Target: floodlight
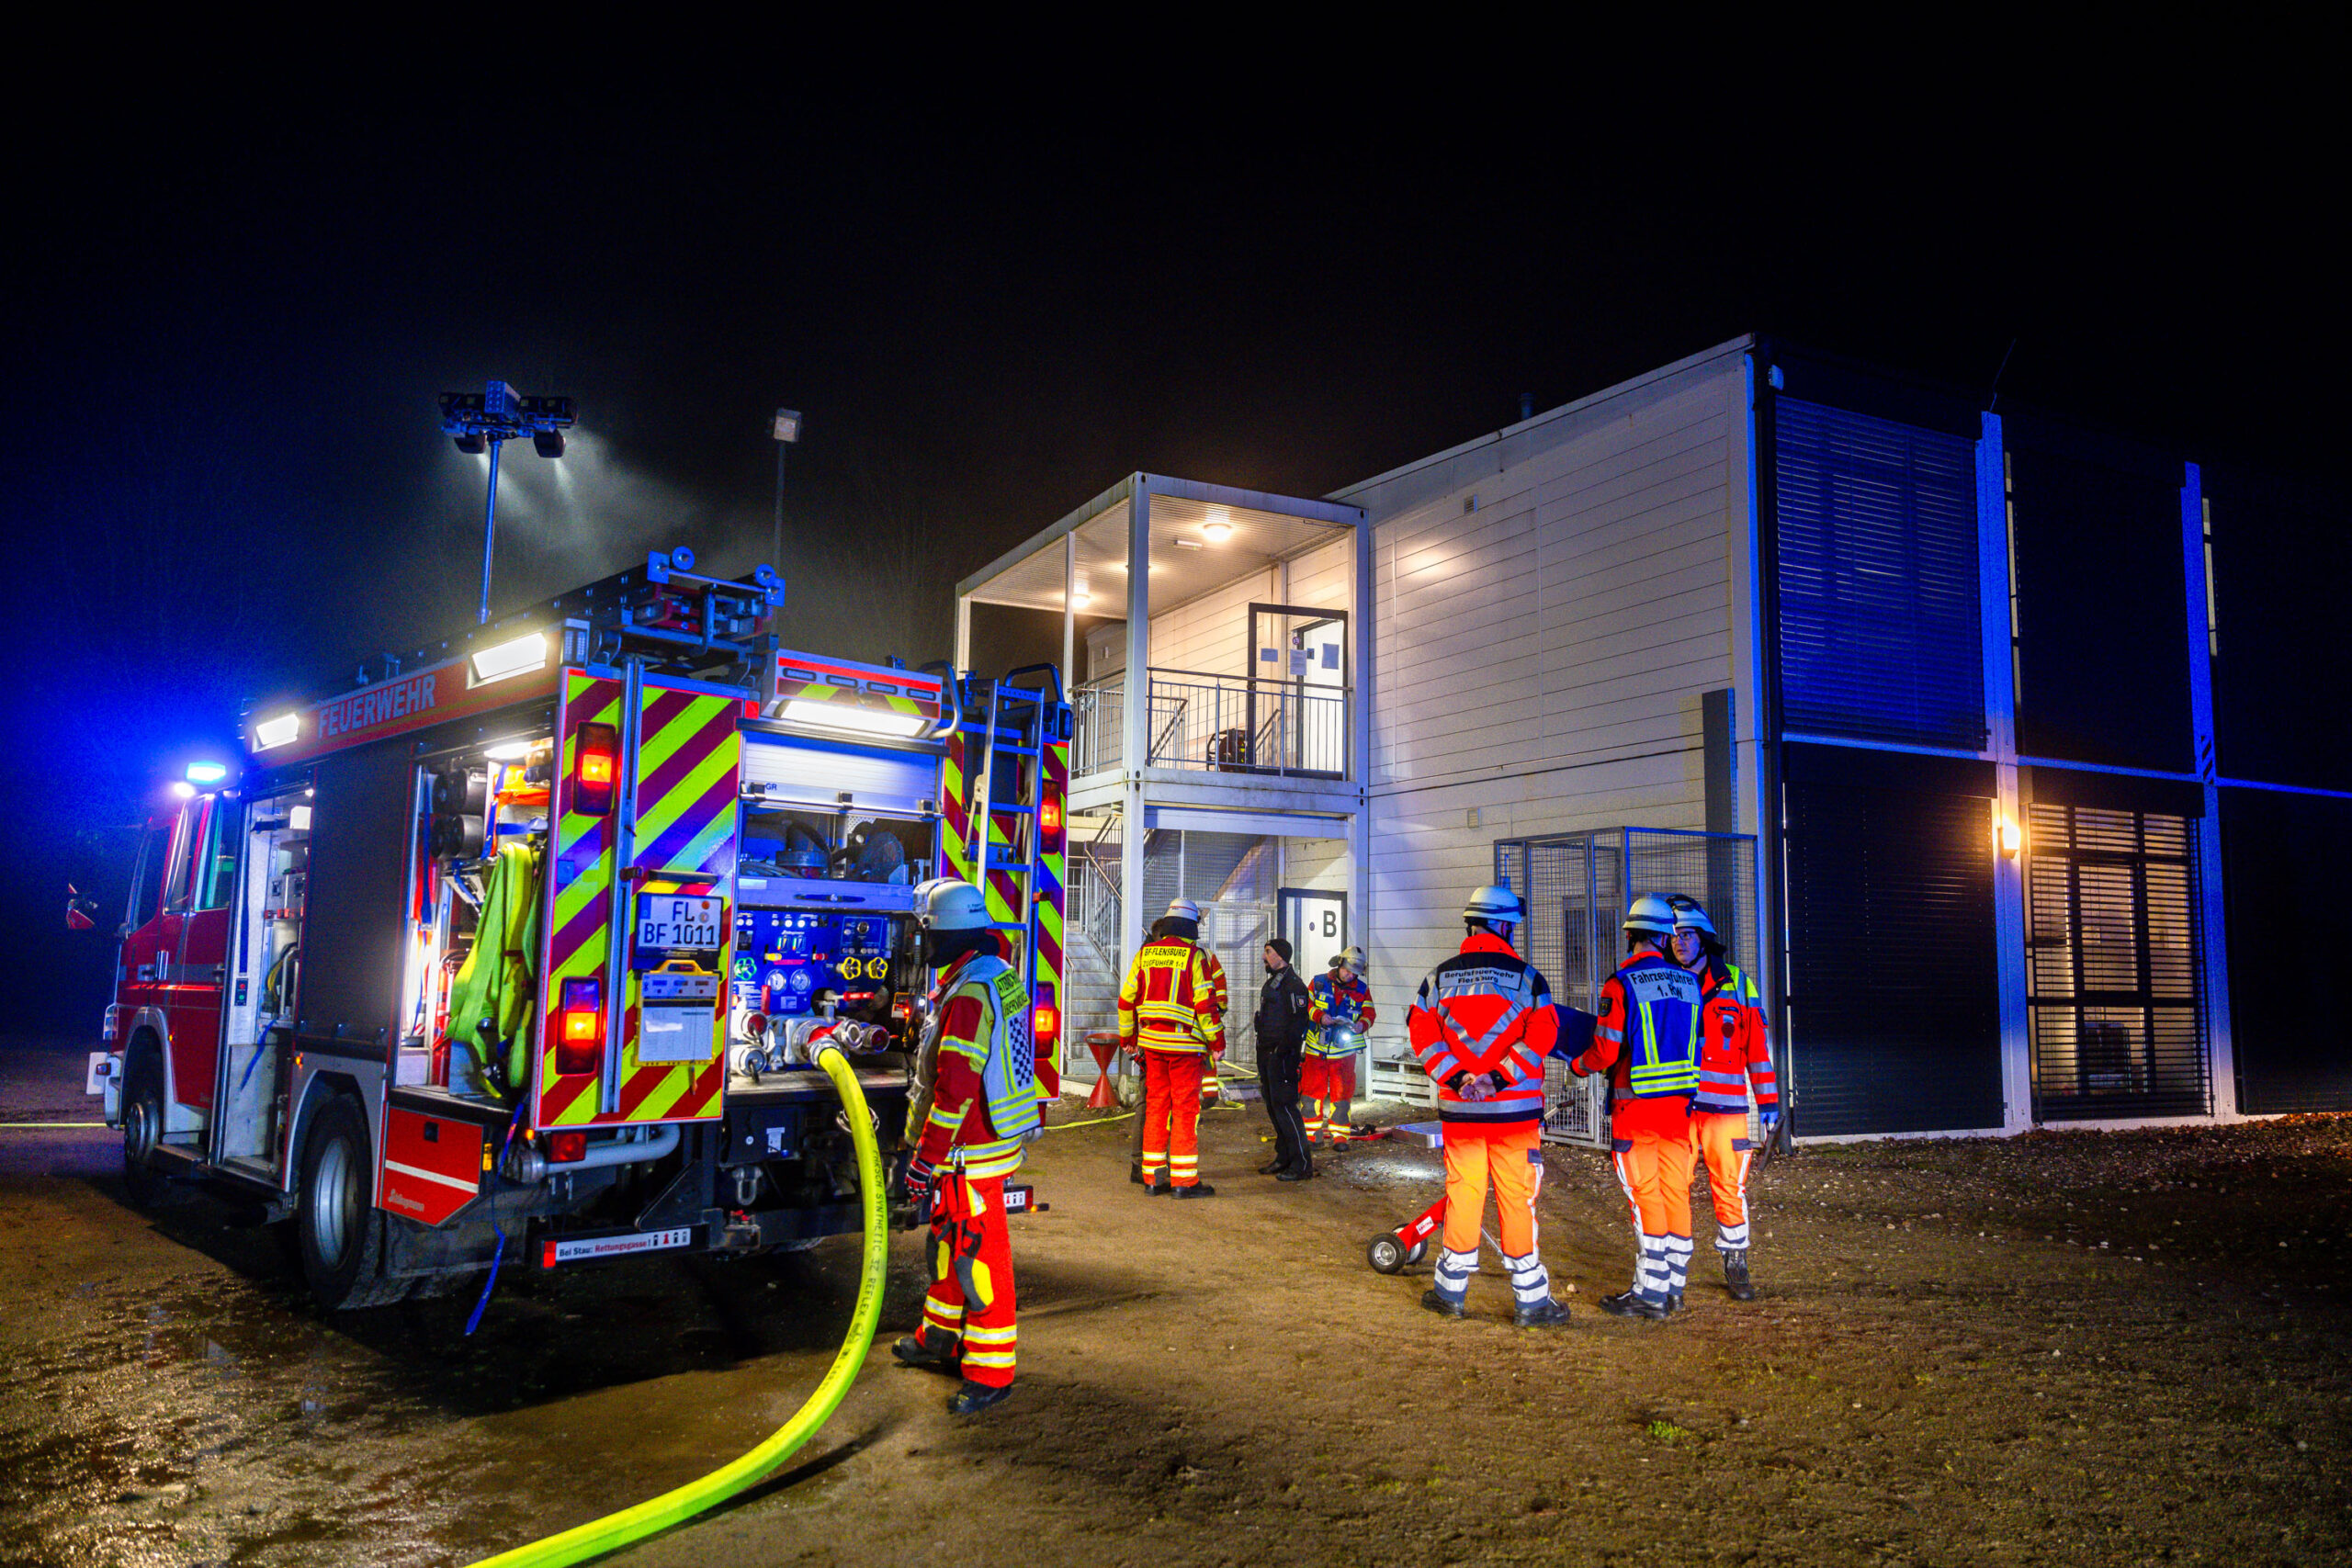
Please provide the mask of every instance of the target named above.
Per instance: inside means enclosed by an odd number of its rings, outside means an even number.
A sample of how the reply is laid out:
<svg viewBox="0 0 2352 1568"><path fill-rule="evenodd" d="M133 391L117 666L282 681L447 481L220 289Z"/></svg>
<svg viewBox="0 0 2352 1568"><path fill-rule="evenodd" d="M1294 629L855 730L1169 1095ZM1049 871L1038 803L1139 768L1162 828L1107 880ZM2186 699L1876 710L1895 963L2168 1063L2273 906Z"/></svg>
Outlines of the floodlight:
<svg viewBox="0 0 2352 1568"><path fill-rule="evenodd" d="M854 706L845 704L793 699L786 704L783 715L785 721L900 738L913 738L929 727L930 720L919 716Z"/></svg>
<svg viewBox="0 0 2352 1568"><path fill-rule="evenodd" d="M174 781L170 788L171 794L177 798L184 800L191 798L197 794L195 785L185 780Z"/></svg>
<svg viewBox="0 0 2352 1568"><path fill-rule="evenodd" d="M299 737L300 722L299 713L288 712L255 724L254 731L255 751L269 750L291 742Z"/></svg>
<svg viewBox="0 0 2352 1568"><path fill-rule="evenodd" d="M785 443L797 443L803 416L798 411L780 409L775 412L772 427L772 435L775 440Z"/></svg>
<svg viewBox="0 0 2352 1568"><path fill-rule="evenodd" d="M534 633L473 654L471 662L474 683L478 685L545 667L548 657L548 640L544 635Z"/></svg>

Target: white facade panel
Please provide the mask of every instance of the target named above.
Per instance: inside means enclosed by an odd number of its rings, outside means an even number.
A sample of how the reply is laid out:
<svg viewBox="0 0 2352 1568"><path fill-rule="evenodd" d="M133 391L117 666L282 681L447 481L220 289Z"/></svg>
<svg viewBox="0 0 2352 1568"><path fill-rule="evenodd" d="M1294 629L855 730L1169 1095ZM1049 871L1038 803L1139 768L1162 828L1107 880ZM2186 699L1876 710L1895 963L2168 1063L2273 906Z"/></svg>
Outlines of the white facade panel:
<svg viewBox="0 0 2352 1568"><path fill-rule="evenodd" d="M1344 494L1375 519L1375 675L1373 704L1371 980L1382 1012L1375 1038L1393 1051L1419 977L1458 944L1463 898L1493 874L1493 841L1502 838L1632 825L1694 829L1705 826L1701 694L1735 684L1735 578L1742 593L1747 530L1743 345L1734 345Z"/></svg>

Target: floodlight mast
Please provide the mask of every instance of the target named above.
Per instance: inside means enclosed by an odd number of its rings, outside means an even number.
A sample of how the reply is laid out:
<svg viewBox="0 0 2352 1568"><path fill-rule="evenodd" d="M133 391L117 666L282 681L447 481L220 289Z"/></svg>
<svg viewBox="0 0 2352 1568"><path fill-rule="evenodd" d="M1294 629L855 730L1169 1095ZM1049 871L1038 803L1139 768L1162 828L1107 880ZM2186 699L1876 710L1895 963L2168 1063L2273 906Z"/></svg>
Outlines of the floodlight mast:
<svg viewBox="0 0 2352 1568"><path fill-rule="evenodd" d="M564 431L574 423L573 400L569 397L527 397L518 394L507 382L489 380L482 394L445 392L439 398L443 432L452 436L460 453L489 456L481 598L478 623L488 622L494 544L494 516L501 446L504 441L529 433L539 455L549 459L562 457L565 447Z"/></svg>

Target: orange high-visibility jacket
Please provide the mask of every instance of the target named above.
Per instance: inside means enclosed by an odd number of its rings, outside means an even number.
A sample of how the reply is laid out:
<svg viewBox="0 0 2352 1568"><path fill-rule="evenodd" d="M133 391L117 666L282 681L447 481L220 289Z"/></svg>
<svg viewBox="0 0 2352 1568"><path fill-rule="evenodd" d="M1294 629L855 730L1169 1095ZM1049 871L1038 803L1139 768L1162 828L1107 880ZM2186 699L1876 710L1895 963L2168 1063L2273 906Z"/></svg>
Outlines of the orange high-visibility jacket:
<svg viewBox="0 0 2352 1568"><path fill-rule="evenodd" d="M1123 1043L1157 1051L1222 1054L1226 1043L1222 1015L1216 1005L1216 979L1213 958L1193 942L1177 937L1164 937L1146 943L1137 953L1122 987L1118 1007L1118 1023Z"/></svg>
<svg viewBox="0 0 2352 1568"><path fill-rule="evenodd" d="M1701 1037L1701 1073L1696 1109L1710 1113L1746 1113L1750 1083L1758 1108L1778 1106L1777 1080L1770 1046L1768 1020L1753 980L1736 966L1710 963L1701 975L1704 995Z"/></svg>
<svg viewBox="0 0 2352 1568"><path fill-rule="evenodd" d="M1557 1039L1557 1017L1545 978L1498 936L1478 931L1468 936L1456 955L1442 962L1423 982L1408 1014L1408 1040L1426 1074L1440 1086L1441 1122L1450 1126L1482 1127L1502 1134L1540 1121L1544 1111L1544 1060ZM1457 1080L1463 1076L1494 1076L1490 1098L1474 1102L1460 1096Z"/></svg>

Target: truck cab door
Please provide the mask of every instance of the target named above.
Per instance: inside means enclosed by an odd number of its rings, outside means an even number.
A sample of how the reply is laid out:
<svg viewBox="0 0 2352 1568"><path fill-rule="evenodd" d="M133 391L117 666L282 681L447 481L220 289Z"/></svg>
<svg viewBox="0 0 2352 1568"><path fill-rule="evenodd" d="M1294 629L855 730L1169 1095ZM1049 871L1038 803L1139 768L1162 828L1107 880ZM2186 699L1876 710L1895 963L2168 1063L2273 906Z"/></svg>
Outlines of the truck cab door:
<svg viewBox="0 0 2352 1568"><path fill-rule="evenodd" d="M179 1077L175 1084L180 1102L209 1111L214 1104L233 896L237 874L236 852L244 801L226 792L201 798L206 809L194 839L188 864L188 894L181 919L179 977L169 1008Z"/></svg>
<svg viewBox="0 0 2352 1568"><path fill-rule="evenodd" d="M125 913L118 964L116 1001L122 1010L115 1047L127 1050L141 1010L153 1008L159 1015L165 1006L169 969L176 960L178 942L177 917L165 913L164 895L179 818L175 817L147 821L136 856L130 903Z"/></svg>
<svg viewBox="0 0 2352 1568"><path fill-rule="evenodd" d="M136 950L153 975L154 990L169 1035L166 1078L167 1128L175 1131L201 1124L201 1120L174 1113L180 1108L207 1112L212 1105L218 1055L221 951L226 930L226 908L202 909L209 880L204 872L216 796L198 795L183 805L171 839L163 905L152 940Z"/></svg>

